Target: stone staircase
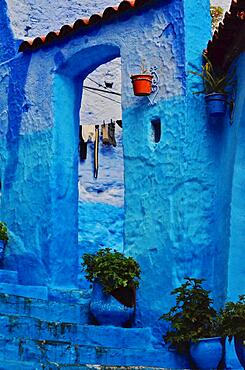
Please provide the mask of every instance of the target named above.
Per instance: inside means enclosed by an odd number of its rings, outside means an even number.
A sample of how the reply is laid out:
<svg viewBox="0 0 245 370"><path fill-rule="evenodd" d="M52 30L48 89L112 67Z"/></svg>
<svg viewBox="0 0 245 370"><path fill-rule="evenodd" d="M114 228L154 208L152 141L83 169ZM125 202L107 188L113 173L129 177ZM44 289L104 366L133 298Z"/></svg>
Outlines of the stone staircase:
<svg viewBox="0 0 245 370"><path fill-rule="evenodd" d="M73 291L49 290L45 287L29 287L18 284L17 272L0 270L0 370L51 369L114 369L118 368L125 369L129 367L133 369L146 369L163 368L165 364L173 363L173 368L187 368L184 358L180 358L158 346L150 328L122 328L110 326L100 326L92 325L89 310L90 298L88 292Z"/></svg>

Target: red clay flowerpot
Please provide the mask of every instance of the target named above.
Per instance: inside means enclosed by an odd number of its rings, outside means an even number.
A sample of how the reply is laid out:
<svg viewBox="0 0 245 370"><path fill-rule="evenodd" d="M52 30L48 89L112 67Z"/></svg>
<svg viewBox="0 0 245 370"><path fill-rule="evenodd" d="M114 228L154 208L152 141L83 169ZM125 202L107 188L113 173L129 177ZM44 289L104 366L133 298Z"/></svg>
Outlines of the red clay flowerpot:
<svg viewBox="0 0 245 370"><path fill-rule="evenodd" d="M132 75L131 78L133 86L134 94L134 95L139 96L146 96L151 94L152 90L152 82L153 76L144 74L145 75Z"/></svg>

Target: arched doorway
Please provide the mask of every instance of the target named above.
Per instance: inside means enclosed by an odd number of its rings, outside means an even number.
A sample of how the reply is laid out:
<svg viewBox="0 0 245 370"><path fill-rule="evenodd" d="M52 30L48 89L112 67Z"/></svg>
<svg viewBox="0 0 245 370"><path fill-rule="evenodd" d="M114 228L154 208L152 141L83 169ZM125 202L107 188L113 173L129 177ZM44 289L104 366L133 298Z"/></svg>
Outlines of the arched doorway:
<svg viewBox="0 0 245 370"><path fill-rule="evenodd" d="M55 195L53 201L53 218L55 221L53 227L53 232L56 238L50 242L49 257L51 269L50 274L52 278L51 284L57 286L73 286L78 284L81 268L81 252L78 247L78 226L79 222L78 213L78 153L81 99L83 92L83 82L89 74L99 66L120 56L120 51L118 47L110 45L99 45L82 50L71 57L58 69L54 82L54 104L55 120L54 155L55 159L53 172L54 176ZM62 56L57 55L56 58L62 58ZM65 224L65 228L61 226Z"/></svg>
<svg viewBox="0 0 245 370"><path fill-rule="evenodd" d="M107 247L123 251L124 215L124 165L122 131L121 86L121 58L117 58L111 61L101 65L86 77L83 83L83 92L80 113L80 138L78 172L79 177L78 186L79 193L78 204L78 244L79 254L94 252L101 248ZM94 132L98 129L98 159L97 166L95 166L95 160L96 146ZM82 278L81 283L82 287L87 285Z"/></svg>

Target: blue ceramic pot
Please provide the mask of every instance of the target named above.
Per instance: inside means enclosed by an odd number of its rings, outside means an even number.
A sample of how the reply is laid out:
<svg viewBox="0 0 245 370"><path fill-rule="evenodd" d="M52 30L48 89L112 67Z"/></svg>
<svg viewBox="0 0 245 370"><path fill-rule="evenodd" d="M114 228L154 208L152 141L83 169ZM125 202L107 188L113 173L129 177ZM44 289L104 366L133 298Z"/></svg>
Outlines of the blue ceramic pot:
<svg viewBox="0 0 245 370"><path fill-rule="evenodd" d="M205 96L206 103L208 111L210 116L215 117L221 117L225 115L226 111L227 103L227 99L225 94L213 93L214 94L209 94Z"/></svg>
<svg viewBox="0 0 245 370"><path fill-rule="evenodd" d="M99 283L94 283L93 288L90 306L90 310L92 314L96 320L100 325L105 325L122 326L131 321L132 321L134 313L134 307L130 308L130 307L125 306L112 296L112 295L104 293L102 287Z"/></svg>
<svg viewBox="0 0 245 370"><path fill-rule="evenodd" d="M204 338L200 339L197 343L191 343L190 348L190 354L195 364L200 370L209 369L217 369L218 366L222 359L223 351L221 337L214 337L212 338Z"/></svg>
<svg viewBox="0 0 245 370"><path fill-rule="evenodd" d="M245 340L237 338L235 338L235 348L237 356L240 362L244 369L245 367Z"/></svg>
<svg viewBox="0 0 245 370"><path fill-rule="evenodd" d="M0 240L0 261L2 261L4 257L5 242L4 240Z"/></svg>

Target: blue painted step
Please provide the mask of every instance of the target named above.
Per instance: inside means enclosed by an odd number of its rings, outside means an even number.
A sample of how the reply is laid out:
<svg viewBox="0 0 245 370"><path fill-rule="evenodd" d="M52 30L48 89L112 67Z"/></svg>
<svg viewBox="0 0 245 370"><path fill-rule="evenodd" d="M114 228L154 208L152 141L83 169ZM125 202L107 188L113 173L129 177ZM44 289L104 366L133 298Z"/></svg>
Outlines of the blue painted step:
<svg viewBox="0 0 245 370"><path fill-rule="evenodd" d="M55 288L53 288L48 290L48 300L59 302L74 303L78 303L78 304L84 299L89 299L91 296L91 291L89 290L66 289L66 290Z"/></svg>
<svg viewBox="0 0 245 370"><path fill-rule="evenodd" d="M48 365L43 365L42 370L57 370L55 369L63 370L61 369L66 370L66 369L71 370L78 370L76 369L83 370L167 370L166 368L152 367L141 367L143 366L137 367L131 366L126 369L124 368L126 367L116 366L117 367L94 365L84 365L80 364L74 365L65 364L65 365L60 364L56 364Z"/></svg>
<svg viewBox="0 0 245 370"><path fill-rule="evenodd" d="M0 316L0 335L3 337L29 338L39 340L54 340L69 341L74 343L90 345L113 348L145 348L152 349L155 341L150 328L123 328L111 326L106 326L80 325L72 323L62 323L46 321L42 321L34 318L9 315L4 316Z"/></svg>
<svg viewBox="0 0 245 370"><path fill-rule="evenodd" d="M12 360L38 362L46 364L50 362L66 365L67 364L73 365L84 364L97 364L111 366L133 366L164 367L165 363L172 369L184 369L188 368L188 364L185 358L176 355L168 351L164 348L158 350L145 348L134 349L113 348L98 346L92 346L76 344L69 341L49 341L41 340L19 339L15 338L7 339L0 339L0 361Z"/></svg>
<svg viewBox="0 0 245 370"><path fill-rule="evenodd" d="M0 294L0 314L6 314L19 315L29 317L33 317L37 318L41 320L45 320L59 322L69 322L81 324L85 324L89 322L89 299L81 299L79 304L65 303L52 301L48 301L39 299L27 298L11 295L4 294Z"/></svg>
<svg viewBox="0 0 245 370"><path fill-rule="evenodd" d="M6 283L17 284L18 280L18 276L17 271L4 270L0 270L0 283Z"/></svg>
<svg viewBox="0 0 245 370"><path fill-rule="evenodd" d="M30 298L34 298L46 300L48 299L48 291L47 287L41 286L33 286L19 285L11 283L0 283L0 293L7 294L15 295Z"/></svg>
<svg viewBox="0 0 245 370"><path fill-rule="evenodd" d="M86 365L78 364L74 366L73 365L65 364L64 366L61 364L56 363L44 364L33 363L29 362L11 361L5 361L0 364L0 370L63 370L78 370L76 369L83 370L125 370L125 367L108 367L97 365ZM164 370L163 368L149 367L130 367L126 369L129 370Z"/></svg>
<svg viewBox="0 0 245 370"><path fill-rule="evenodd" d="M38 364L34 365L36 364L30 362L16 361L1 361L0 366L0 370L40 370L42 369L40 365ZM48 370L48 368L46 369Z"/></svg>

